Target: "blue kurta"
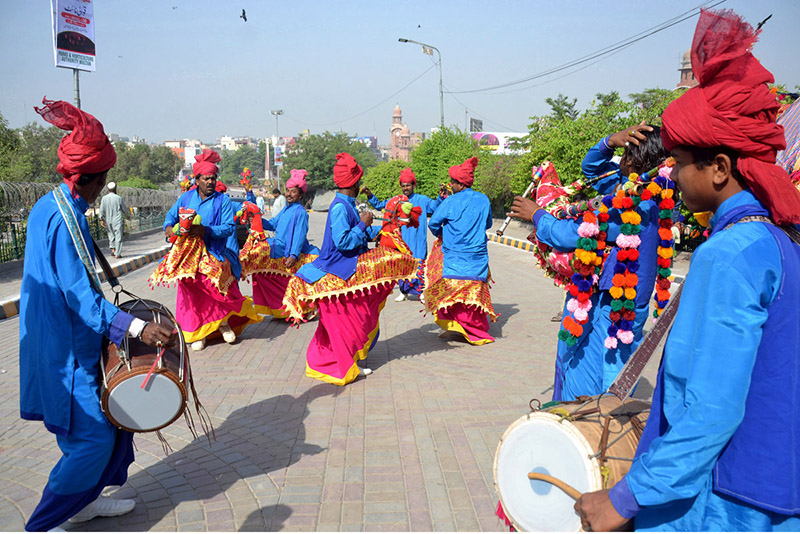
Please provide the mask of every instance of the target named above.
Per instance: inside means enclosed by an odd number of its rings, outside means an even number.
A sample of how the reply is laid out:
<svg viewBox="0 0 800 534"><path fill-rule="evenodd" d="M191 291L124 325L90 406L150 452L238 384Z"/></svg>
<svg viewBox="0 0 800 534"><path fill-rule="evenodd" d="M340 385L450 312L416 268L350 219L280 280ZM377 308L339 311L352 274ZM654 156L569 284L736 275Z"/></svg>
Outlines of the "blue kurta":
<svg viewBox="0 0 800 534"><path fill-rule="evenodd" d="M714 233L694 253L673 327L666 343L654 397L654 406L634 462L627 476L611 490L611 499L618 511L629 517L636 513L636 529L680 531L800 530L800 516L790 517L760 509L714 491L712 470L742 421L762 332L784 276L780 250L767 225L760 223L743 223L721 231L727 225L726 214L747 205L764 210L750 191L742 191L723 202L711 222ZM742 470L754 469L749 465L740 465ZM778 461L793 461L789 457Z"/></svg>
<svg viewBox="0 0 800 534"><path fill-rule="evenodd" d="M337 192L336 196L328 215L326 234L329 233L332 243L327 244L340 251L359 254L367 251L368 242L376 237L379 231L377 226L367 227L363 220L352 226L348 220L348 206L354 213L356 209L355 199L347 195ZM297 271L297 276L309 283L314 283L329 273L317 267L314 263L322 260L322 256L313 262L304 265ZM323 250L327 242L323 241Z"/></svg>
<svg viewBox="0 0 800 534"><path fill-rule="evenodd" d="M29 530L47 530L60 524L95 499L106 485L125 483L128 465L133 461L131 434L115 429L100 410L100 355L103 335L118 345L130 326L132 316L116 308L94 289L51 192L38 201L30 212L20 303L20 401L22 418L43 421L47 429L55 434L63 456L51 473L41 501L25 528ZM81 197L74 198L63 183L61 187L72 209L90 255L94 259L92 240L84 213L89 206Z"/></svg>
<svg viewBox="0 0 800 534"><path fill-rule="evenodd" d="M470 188L466 188L461 191L447 197L436 209L429 222L431 233L436 237L442 237L443 267L443 278L487 281L489 263L486 231L492 227L492 214L489 200L487 196Z"/></svg>
<svg viewBox="0 0 800 534"><path fill-rule="evenodd" d="M427 240L427 235L428 217L431 216L444 199L439 196L435 201L424 195L414 193L408 197L414 207L421 207L422 211L419 221L418 227L404 226L401 229L401 234L404 240L411 250L414 257L421 260L426 258L428 253ZM376 209L384 209L389 200L379 201L373 194L368 200L371 205Z"/></svg>
<svg viewBox="0 0 800 534"><path fill-rule="evenodd" d="M609 350L604 345L608 328L612 323L609 317L612 299L608 291L611 287L619 248L614 246L604 264L599 281L599 292L595 292L591 298L592 306L587 323L583 325L583 334L572 347L559 339L557 347L556 373L553 400L571 400L581 395L596 395L606 390L643 338L643 329L649 315L649 302L653 292L657 272L658 222L659 206L653 201L642 201L639 206L642 220L640 236L638 282L636 288L636 318L633 325L634 341L629 345L619 342L617 349ZM579 236L577 231L582 219L557 219L543 210L538 210L533 217L537 238L542 242L561 251L574 251ZM604 140L588 151L582 163L582 170L587 177L597 176L613 170L619 171L619 166L611 161L613 151ZM613 242L619 235L622 222L619 210L609 209L608 242ZM596 184L596 189L603 194L610 194L622 179L619 172ZM570 314L565 305L563 314Z"/></svg>
<svg viewBox="0 0 800 534"><path fill-rule="evenodd" d="M277 216L263 221L264 229L276 232L274 237L267 240L270 245L270 258L278 258L291 256L297 259L301 253L306 254L319 254L319 249L309 243L307 238L309 215L299 202L288 204L286 208L282 209Z"/></svg>
<svg viewBox="0 0 800 534"><path fill-rule="evenodd" d="M234 214L232 202L228 196L216 191L210 196L202 200L196 188L185 192L172 206L165 217L164 230L173 227L179 220L179 207L194 209L201 217L201 223L205 228L204 242L209 253L221 261L230 260L232 273L238 279L241 269L238 257L238 246L236 242Z"/></svg>

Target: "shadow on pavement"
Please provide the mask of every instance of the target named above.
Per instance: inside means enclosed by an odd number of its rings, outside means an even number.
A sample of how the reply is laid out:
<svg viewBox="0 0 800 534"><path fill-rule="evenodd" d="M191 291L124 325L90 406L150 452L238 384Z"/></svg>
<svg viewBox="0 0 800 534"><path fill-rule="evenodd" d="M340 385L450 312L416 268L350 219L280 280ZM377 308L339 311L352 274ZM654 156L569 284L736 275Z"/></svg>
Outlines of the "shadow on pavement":
<svg viewBox="0 0 800 534"><path fill-rule="evenodd" d="M280 395L266 399L233 411L223 423L215 427L216 439L210 446L205 436L200 436L182 448L151 464L146 460L163 454L155 437L139 445L136 462L147 467L129 477L128 481L114 496L120 498L136 498L138 507L130 514L119 518L105 518L74 526L81 530L116 530L129 526L134 530L160 528L159 522L174 511L178 529L203 530L235 530L234 520L229 503L238 500L249 501L260 510L253 512L241 526L247 530L276 530L291 513L291 507L278 504L281 488L270 475L282 470L308 456L315 455L326 450L318 445L306 443L305 419L309 414L308 404L318 398L337 394L338 387L321 382L299 396ZM170 441L168 428L165 437Z"/></svg>

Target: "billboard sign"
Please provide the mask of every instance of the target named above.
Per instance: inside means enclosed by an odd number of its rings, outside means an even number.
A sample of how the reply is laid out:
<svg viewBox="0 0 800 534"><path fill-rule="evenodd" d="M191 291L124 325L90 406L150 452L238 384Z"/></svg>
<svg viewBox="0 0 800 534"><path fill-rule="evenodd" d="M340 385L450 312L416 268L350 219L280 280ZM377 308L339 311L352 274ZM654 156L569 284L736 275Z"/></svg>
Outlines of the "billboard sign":
<svg viewBox="0 0 800 534"><path fill-rule="evenodd" d="M77 69L87 71L95 71L95 62L94 21L92 0L51 0L51 15L53 27L55 66L60 67Z"/></svg>
<svg viewBox="0 0 800 534"><path fill-rule="evenodd" d="M277 166L281 166L283 165L282 161L282 157L283 147L279 145L275 145L277 146L274 146L274 165Z"/></svg>

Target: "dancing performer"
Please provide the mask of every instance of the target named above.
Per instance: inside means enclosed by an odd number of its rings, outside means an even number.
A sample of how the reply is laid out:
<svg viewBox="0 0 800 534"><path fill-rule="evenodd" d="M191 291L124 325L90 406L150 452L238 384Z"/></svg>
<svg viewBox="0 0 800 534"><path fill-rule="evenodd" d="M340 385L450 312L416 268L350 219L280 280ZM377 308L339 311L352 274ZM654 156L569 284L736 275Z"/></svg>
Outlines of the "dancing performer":
<svg viewBox="0 0 800 534"><path fill-rule="evenodd" d="M116 154L99 120L66 102L43 100L44 107L35 109L44 119L63 130L73 130L59 143L57 171L64 176L64 183L37 201L29 215L20 301L20 411L23 419L43 422L46 429L55 435L62 457L51 472L40 501L25 526L27 531L45 531L57 528L64 521L83 522L98 516L117 516L131 511L136 503L130 499L115 499L99 496L105 486L125 484L129 465L135 460L131 433L117 429L108 422L100 407L101 355L104 337L120 345L124 337L137 337L150 346L174 343L176 335L163 326L145 322L117 308L105 300L95 271L93 242L84 213L97 198L105 185L108 172L116 163Z"/></svg>
<svg viewBox="0 0 800 534"><path fill-rule="evenodd" d="M783 128L774 122L778 106L767 85L774 78L750 52L758 33L731 11L701 11L692 46L692 67L700 84L669 105L663 115L662 139L677 161L672 174L686 206L694 212L713 211L711 237L694 252L675 320L666 342L649 417L630 471L612 489L584 494L575 505L586 531L612 531L633 517L636 530L695 531L800 531L800 332L800 278L800 196L783 168L775 165L776 151L785 147Z"/></svg>
<svg viewBox="0 0 800 534"><path fill-rule="evenodd" d="M238 246L235 242L235 224L231 201L217 185L219 154L207 148L196 157L193 171L197 187L181 195L165 216L164 230L168 238L175 238L175 229L183 223L188 223L168 254L151 275L150 282L155 285L177 284L176 318L181 327L185 339L195 351L204 350L208 336L219 332L226 343L233 343L246 325L260 321L261 317L254 311L251 298L242 296L237 281L241 269L238 256Z"/></svg>
<svg viewBox="0 0 800 534"><path fill-rule="evenodd" d="M306 171L302 169L293 169L286 185L287 206L274 217L259 224L260 213L254 213L249 236L240 255L242 266L242 277L252 276L254 306L259 313L282 319L288 317L288 313L281 309L285 292L291 278L301 266L314 260L319 253L319 248L310 244L307 238L309 216L301 203L307 188ZM275 237L265 238L264 229L275 232Z"/></svg>
<svg viewBox="0 0 800 534"><path fill-rule="evenodd" d="M353 381L357 376L371 374L371 369L358 367L357 362L366 358L368 352L379 339L379 315L396 282L413 276L418 263L416 259L395 249L381 246L368 250L367 243L378 234L377 229L372 227L373 215L367 210L359 216L355 201L363 171L350 154L339 153L333 170L334 180L339 189L329 209L321 251L317 259L302 266L289 284L283 301L286 309L294 321L300 321L313 306L319 310L319 324L307 350L306 374L310 377L341 386Z"/></svg>
<svg viewBox="0 0 800 534"><path fill-rule="evenodd" d="M418 273L422 273L424 262L428 254L427 237L427 219L444 199L441 195L435 200L423 195L414 193L417 183L417 179L410 167L400 172L399 183L402 193L414 207L420 207L423 214L417 227L407 225L402 228L403 239L411 248L414 257L420 261L420 267ZM395 300L399 302L406 300L410 297L422 297L422 279L420 275L409 281L399 281L400 294ZM376 210L385 208L389 200L380 201L374 196L369 188L365 187L361 191L368 196L368 201Z"/></svg>
<svg viewBox="0 0 800 534"><path fill-rule="evenodd" d="M643 338L642 331L648 317L649 301L654 289L658 267L657 251L661 238L659 234L659 204L653 200L644 200L637 206L641 217L637 254L638 270L636 274L634 319L630 327L623 330L633 333L612 344L607 341L613 323L611 316L613 301L614 276L624 272L624 267L618 260L621 248L615 241L620 238L623 221L623 209L612 207L609 211L607 242L614 244L603 265L598 284L599 291L594 291L588 301L587 319L577 339L566 339L561 334L558 341L554 383L553 400L571 400L582 395L596 395L606 390ZM661 164L668 155L662 145L658 127L640 124L616 133L602 140L589 151L582 162L582 171L589 178L610 174L592 185L602 195L611 194L628 179L630 172L641 174ZM517 196L509 215L534 222L537 240L560 251L576 250L583 219L557 219L533 201ZM568 298L563 311L564 321L570 321L574 310ZM625 148L619 166L612 161L615 148Z"/></svg>
<svg viewBox="0 0 800 534"><path fill-rule="evenodd" d="M488 196L471 189L478 158L472 157L461 164L449 167L453 193L440 203L429 222L429 227L433 235L438 238L426 263L424 289L426 310L434 313L435 321L444 331L442 337L448 332L458 333L474 346L493 342L494 338L489 333L489 322L487 316L493 321L497 320L490 297L488 254L486 230L492 227L492 215Z"/></svg>

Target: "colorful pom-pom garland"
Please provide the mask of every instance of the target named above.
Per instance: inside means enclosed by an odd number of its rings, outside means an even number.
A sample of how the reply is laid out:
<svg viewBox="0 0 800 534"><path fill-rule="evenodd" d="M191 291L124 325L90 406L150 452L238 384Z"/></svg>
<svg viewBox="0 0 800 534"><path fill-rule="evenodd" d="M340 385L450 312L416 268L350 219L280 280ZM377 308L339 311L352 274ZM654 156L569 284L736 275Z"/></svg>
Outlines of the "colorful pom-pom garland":
<svg viewBox="0 0 800 534"><path fill-rule="evenodd" d="M661 314L669 299L671 267L673 254L672 218L674 183L668 178L675 160L669 157L662 165L641 175L631 174L623 187L614 194L605 196L596 216L591 210L584 213L579 228L573 263L574 273L567 287L570 297L559 335L559 339L572 346L583 333L583 326L588 320L588 313L592 306L590 299L595 290L604 261L610 208L620 211L621 224L620 233L616 240L618 250L610 294L612 298L610 317L612 324L608 329L604 345L609 350L617 349L618 343L631 344L634 338L633 327L636 318L635 303L639 264L639 252L642 215L639 209L640 202L650 200L658 203L659 213L658 275L657 273L654 318Z"/></svg>

